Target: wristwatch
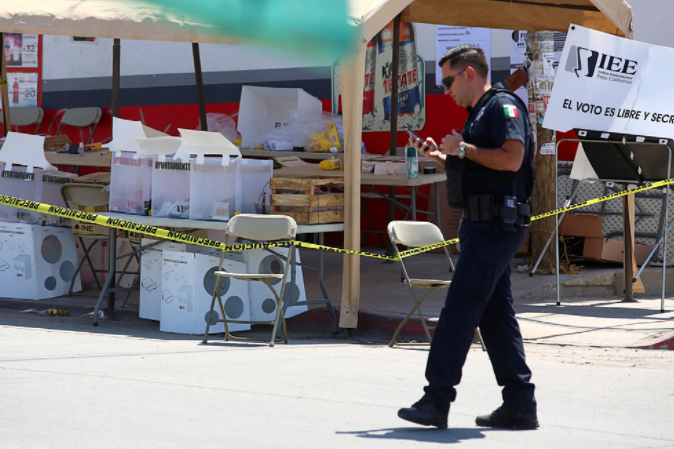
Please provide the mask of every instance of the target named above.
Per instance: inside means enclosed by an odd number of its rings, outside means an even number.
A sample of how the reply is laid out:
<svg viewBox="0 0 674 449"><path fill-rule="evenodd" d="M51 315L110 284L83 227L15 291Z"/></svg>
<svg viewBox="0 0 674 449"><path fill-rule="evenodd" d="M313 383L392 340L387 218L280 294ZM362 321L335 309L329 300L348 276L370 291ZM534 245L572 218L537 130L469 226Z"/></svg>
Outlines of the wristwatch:
<svg viewBox="0 0 674 449"><path fill-rule="evenodd" d="M464 159L466 154L466 149L467 145L464 141L457 149L457 153L456 156L460 159Z"/></svg>

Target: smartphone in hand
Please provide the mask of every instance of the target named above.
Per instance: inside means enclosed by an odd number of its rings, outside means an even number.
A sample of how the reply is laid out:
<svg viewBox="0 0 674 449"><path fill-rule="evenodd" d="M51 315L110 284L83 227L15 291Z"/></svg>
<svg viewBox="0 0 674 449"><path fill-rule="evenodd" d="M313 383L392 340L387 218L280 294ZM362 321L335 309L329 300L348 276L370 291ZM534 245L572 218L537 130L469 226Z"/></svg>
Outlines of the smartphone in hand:
<svg viewBox="0 0 674 449"><path fill-rule="evenodd" d="M412 130L410 125L405 125L403 128L411 137L415 139L419 139L423 145L421 149L423 153L424 153L430 149L430 146L422 139Z"/></svg>

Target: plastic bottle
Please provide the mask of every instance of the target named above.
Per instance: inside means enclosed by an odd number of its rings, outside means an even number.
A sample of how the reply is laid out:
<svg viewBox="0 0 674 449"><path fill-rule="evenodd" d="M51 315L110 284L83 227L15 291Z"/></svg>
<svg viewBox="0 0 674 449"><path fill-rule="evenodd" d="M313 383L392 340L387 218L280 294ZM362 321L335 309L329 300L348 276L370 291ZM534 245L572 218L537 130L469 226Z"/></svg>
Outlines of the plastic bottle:
<svg viewBox="0 0 674 449"><path fill-rule="evenodd" d="M17 104L19 103L19 87L18 80L15 80L14 84L13 85L13 94L12 103Z"/></svg>
<svg viewBox="0 0 674 449"><path fill-rule="evenodd" d="M418 178L418 159L417 150L413 147L407 146L406 151L407 179L413 179Z"/></svg>

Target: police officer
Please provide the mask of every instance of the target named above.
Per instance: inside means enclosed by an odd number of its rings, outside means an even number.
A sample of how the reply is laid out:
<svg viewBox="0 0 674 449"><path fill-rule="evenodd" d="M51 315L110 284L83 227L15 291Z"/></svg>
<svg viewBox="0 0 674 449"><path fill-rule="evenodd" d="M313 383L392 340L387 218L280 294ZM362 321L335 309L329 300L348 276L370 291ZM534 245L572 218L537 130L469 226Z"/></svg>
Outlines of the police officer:
<svg viewBox="0 0 674 449"><path fill-rule="evenodd" d="M427 385L423 397L411 407L399 409L398 417L418 424L446 428L450 403L456 399L456 390L475 330L479 326L498 383L502 388L503 404L490 414L475 418L477 426L534 429L538 427L536 403L530 370L526 363L522 338L513 307L510 278L510 263L524 239L531 212L529 202L534 176L533 160L535 149L525 105L511 92L496 85L492 87L488 79L488 64L483 50L470 46L460 46L449 51L439 62L442 72L445 94L452 96L457 105L466 107L469 114L461 134L455 131L443 138L440 147L429 137L424 143L417 139L410 142L418 151L446 169L449 205L462 208L462 222L459 231L461 253L432 342L426 368Z"/></svg>

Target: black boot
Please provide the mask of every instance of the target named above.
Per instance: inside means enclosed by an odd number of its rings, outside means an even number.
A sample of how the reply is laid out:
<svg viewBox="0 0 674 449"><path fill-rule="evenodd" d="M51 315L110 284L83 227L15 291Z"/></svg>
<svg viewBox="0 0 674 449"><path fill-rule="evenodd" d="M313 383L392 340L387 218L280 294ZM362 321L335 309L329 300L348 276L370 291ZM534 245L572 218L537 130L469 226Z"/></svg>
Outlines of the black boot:
<svg viewBox="0 0 674 449"><path fill-rule="evenodd" d="M403 419L414 423L426 426L434 426L440 429L446 429L447 425L448 411L442 410L431 403L422 399L408 408L401 408L398 412L398 416Z"/></svg>
<svg viewBox="0 0 674 449"><path fill-rule="evenodd" d="M536 412L523 412L513 408L509 408L504 404L488 415L484 415L476 417L476 425L483 427L489 427L508 428L533 430L539 427L539 425Z"/></svg>

